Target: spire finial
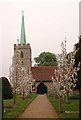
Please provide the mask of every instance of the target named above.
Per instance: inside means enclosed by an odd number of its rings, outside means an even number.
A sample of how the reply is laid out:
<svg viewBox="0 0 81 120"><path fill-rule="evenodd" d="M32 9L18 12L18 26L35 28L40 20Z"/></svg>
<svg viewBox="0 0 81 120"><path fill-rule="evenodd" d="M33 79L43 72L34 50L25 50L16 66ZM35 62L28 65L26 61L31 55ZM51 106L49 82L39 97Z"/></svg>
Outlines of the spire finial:
<svg viewBox="0 0 81 120"><path fill-rule="evenodd" d="M24 11L22 9L22 16L24 16Z"/></svg>

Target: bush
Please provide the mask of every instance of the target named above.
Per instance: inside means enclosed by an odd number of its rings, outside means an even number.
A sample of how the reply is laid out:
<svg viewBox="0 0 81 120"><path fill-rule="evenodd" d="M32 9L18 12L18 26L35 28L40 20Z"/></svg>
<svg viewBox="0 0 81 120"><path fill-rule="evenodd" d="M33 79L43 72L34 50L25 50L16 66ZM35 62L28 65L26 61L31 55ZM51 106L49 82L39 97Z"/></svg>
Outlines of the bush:
<svg viewBox="0 0 81 120"><path fill-rule="evenodd" d="M5 77L1 77L0 79L2 82L2 95L3 99L12 99L13 98L11 85L10 84L7 78Z"/></svg>

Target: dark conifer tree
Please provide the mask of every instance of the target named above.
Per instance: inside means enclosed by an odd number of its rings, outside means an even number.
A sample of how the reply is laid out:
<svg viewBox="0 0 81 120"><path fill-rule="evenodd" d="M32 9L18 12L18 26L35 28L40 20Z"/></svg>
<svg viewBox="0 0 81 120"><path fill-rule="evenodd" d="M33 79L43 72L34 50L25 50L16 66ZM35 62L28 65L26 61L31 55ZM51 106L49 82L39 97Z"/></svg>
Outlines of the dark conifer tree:
<svg viewBox="0 0 81 120"><path fill-rule="evenodd" d="M76 51L75 60L75 62L76 68L80 62L80 68L77 74L79 75L77 76L78 78L77 86L76 86L79 91L80 97L79 112L80 110L79 115L81 120L81 36L80 34L79 41L75 46L76 46L77 53Z"/></svg>

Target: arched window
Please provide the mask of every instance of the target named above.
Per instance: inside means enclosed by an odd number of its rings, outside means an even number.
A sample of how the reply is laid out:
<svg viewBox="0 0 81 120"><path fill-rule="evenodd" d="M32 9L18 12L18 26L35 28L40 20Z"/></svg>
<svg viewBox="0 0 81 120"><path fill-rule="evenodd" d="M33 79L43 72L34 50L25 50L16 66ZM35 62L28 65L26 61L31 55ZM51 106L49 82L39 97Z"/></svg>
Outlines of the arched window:
<svg viewBox="0 0 81 120"><path fill-rule="evenodd" d="M23 52L21 50L21 58L23 58Z"/></svg>

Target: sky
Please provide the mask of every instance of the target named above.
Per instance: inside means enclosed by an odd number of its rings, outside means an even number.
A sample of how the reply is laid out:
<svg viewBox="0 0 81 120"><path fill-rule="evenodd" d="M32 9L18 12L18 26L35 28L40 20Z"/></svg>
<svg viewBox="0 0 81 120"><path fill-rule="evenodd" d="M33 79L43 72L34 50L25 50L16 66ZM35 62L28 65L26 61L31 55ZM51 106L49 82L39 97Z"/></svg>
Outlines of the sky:
<svg viewBox="0 0 81 120"><path fill-rule="evenodd" d="M26 43L30 43L32 51L32 66L34 63L34 57L36 57L41 53L45 51L45 52L49 52L48 51L56 54L60 54L61 52L61 47L60 45L65 39L66 36L67 43L66 48L67 46L67 52L71 52L73 50L73 46L78 42L79 30L79 0L0 0L0 44L0 66L1 64L0 72L0 76L3 76L8 77L9 75L9 66L10 66L12 62L12 58L14 51L14 44L18 43L17 42L17 38L21 39L20 38L21 27L22 9L24 12L25 25L26 37Z"/></svg>

